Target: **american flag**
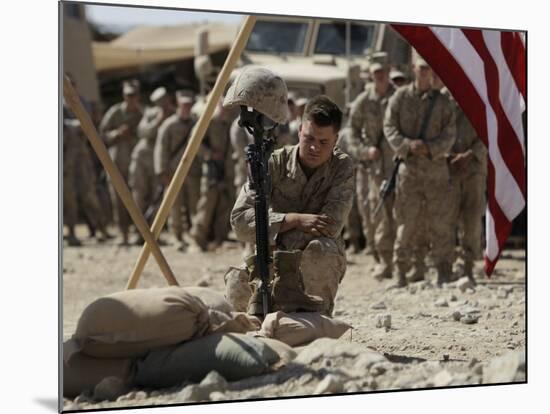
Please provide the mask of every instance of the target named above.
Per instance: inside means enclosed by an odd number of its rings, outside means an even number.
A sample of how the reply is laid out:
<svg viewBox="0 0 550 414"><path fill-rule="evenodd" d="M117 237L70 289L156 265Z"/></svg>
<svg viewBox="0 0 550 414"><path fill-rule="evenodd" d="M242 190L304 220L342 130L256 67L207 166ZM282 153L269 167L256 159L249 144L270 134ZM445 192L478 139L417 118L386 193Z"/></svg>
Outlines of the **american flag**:
<svg viewBox="0 0 550 414"><path fill-rule="evenodd" d="M486 224L485 273L491 275L510 232L513 219L521 213L526 203L525 141L522 114L526 107L526 53L524 39L520 32L393 24L393 28L410 43L440 77L465 113L488 149L488 180L487 184L488 200Z"/></svg>

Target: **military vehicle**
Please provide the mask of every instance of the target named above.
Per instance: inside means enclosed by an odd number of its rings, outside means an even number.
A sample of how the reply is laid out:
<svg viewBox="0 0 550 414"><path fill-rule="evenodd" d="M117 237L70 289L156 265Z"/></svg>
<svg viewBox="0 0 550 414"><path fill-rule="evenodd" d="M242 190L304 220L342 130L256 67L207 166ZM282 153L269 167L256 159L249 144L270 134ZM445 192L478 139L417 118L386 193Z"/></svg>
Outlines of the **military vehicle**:
<svg viewBox="0 0 550 414"><path fill-rule="evenodd" d="M263 16L258 18L241 59L241 65L255 64L267 66L282 77L286 82L289 89L297 96L307 98L321 93L330 96L342 109L362 91L367 77L368 65L374 61L383 61L402 68L410 61L410 46L397 35L388 25L363 21L352 21L286 17L273 17ZM234 77L239 69L235 69Z"/></svg>

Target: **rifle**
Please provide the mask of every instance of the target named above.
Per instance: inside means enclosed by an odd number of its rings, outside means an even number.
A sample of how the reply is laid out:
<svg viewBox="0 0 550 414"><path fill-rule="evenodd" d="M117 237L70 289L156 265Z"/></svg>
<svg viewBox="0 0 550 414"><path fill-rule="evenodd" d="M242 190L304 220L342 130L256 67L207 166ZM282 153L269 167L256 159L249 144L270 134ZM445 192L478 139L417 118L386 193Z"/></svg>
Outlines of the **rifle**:
<svg viewBox="0 0 550 414"><path fill-rule="evenodd" d="M269 172L268 162L274 148L275 140L273 136L274 128L264 128L264 115L254 110L249 111L246 106L241 106L239 126L246 128L254 138L254 143L247 145L245 150L248 167L249 187L255 191L254 203L256 235L256 265L259 271L260 281L258 288L262 298L264 319L270 309L269 272L269 264L273 261L269 251L268 232L269 227L268 200L271 190L271 179Z"/></svg>
<svg viewBox="0 0 550 414"><path fill-rule="evenodd" d="M164 194L164 187L162 184L158 184L155 189L153 199L151 203L147 208L144 214L145 220L150 224L152 223L152 219L154 219L162 201Z"/></svg>
<svg viewBox="0 0 550 414"><path fill-rule="evenodd" d="M374 218L381 209L384 203L386 198L394 191L396 183L397 177L398 172L400 164L404 161L402 158L396 157L394 160L394 166L392 170L392 173L389 179L383 181L379 190L380 198L376 207L373 213ZM419 139L423 140L436 101L438 96L438 91L432 91L435 96L431 97L427 111L424 117L419 136L418 140Z"/></svg>
<svg viewBox="0 0 550 414"><path fill-rule="evenodd" d="M398 171L400 165L403 161L403 159L397 157L394 162L394 164L390 178L382 182L379 192L380 194L380 198L373 213L374 217L378 214L384 203L386 198L393 192L395 188Z"/></svg>

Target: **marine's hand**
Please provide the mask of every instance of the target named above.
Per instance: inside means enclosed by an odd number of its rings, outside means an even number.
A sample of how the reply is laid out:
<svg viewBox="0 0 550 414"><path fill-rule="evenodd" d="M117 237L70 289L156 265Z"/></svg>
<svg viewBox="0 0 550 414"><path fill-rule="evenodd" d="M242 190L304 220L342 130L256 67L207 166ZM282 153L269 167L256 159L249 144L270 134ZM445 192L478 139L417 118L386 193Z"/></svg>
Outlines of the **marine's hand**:
<svg viewBox="0 0 550 414"><path fill-rule="evenodd" d="M373 161L375 161L379 159L380 157L380 151L377 147L371 146L373 147L369 147L367 153L367 159Z"/></svg>
<svg viewBox="0 0 550 414"><path fill-rule="evenodd" d="M294 228L306 233L316 236L329 236L329 226L335 223L334 219L326 215L308 214L290 213L286 215L285 220L288 226L287 230Z"/></svg>
<svg viewBox="0 0 550 414"><path fill-rule="evenodd" d="M120 137L128 137L129 135L130 130L128 125L126 124L121 124L117 129L117 135Z"/></svg>
<svg viewBox="0 0 550 414"><path fill-rule="evenodd" d="M468 150L468 151L461 153L456 154L452 157L450 162L452 166L458 170L462 170L465 169L469 162L472 157L473 154L471 150Z"/></svg>
<svg viewBox="0 0 550 414"><path fill-rule="evenodd" d="M429 149L425 143L421 140L417 139L411 141L410 146L411 153L414 155L421 155L425 156L429 155Z"/></svg>
<svg viewBox="0 0 550 414"><path fill-rule="evenodd" d="M161 173L159 176L159 180L161 183L165 188L169 186L171 179L170 175L167 173Z"/></svg>

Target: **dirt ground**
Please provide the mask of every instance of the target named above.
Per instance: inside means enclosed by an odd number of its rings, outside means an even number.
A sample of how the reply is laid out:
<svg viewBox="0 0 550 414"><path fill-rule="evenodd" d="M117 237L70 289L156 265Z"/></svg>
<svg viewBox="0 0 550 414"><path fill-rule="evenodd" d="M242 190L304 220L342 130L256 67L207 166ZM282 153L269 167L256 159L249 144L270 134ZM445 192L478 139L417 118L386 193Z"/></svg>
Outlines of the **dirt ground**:
<svg viewBox="0 0 550 414"><path fill-rule="evenodd" d="M341 387L328 388L323 392L349 392L487 383L483 373L494 358L515 351L525 353L526 295L525 250L505 250L491 279L483 277L481 261L476 263L477 285L475 289L460 290L458 281L437 289L435 285L435 273L431 270L427 281L419 282L400 289L389 288L393 281L378 282L370 276L375 264L372 257L362 254L348 254L348 267L337 296L334 316L351 324L354 329L344 335L343 340L384 355L388 361L387 366L349 376ZM68 339L74 331L82 310L97 297L124 289L141 247L118 247L115 240L101 244L86 238L86 231L81 226L76 231L83 241L83 247L63 247L63 340ZM163 235L168 244L161 248L181 286L205 285L222 292L224 288L223 276L230 265L240 265L242 250L237 242L228 242L212 253L181 253L169 235ZM290 367L280 373L241 381L210 395L210 400L232 400L293 395L306 395L322 392L322 383L330 371L330 361L317 367L317 374L306 373L295 367ZM65 409L88 409L134 405L174 404L187 401L180 388L141 393L134 392L117 402L101 402L82 396L73 401L65 400ZM138 285L142 288L167 285L154 259L150 258ZM391 328L376 327L382 315L391 315ZM340 373L333 373L336 380Z"/></svg>

